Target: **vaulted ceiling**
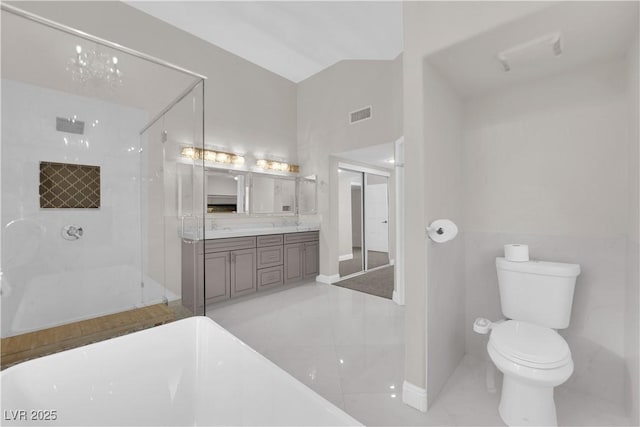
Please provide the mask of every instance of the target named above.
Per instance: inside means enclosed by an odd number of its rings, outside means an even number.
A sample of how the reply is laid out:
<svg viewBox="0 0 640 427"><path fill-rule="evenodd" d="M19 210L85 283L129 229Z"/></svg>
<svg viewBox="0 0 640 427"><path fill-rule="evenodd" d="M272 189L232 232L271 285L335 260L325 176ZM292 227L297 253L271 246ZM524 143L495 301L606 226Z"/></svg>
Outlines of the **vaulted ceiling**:
<svg viewBox="0 0 640 427"><path fill-rule="evenodd" d="M349 59L369 59L392 60L402 52L402 3L398 1L289 1L280 2L259 1L127 1L127 4L220 47L294 82L299 82L342 60Z"/></svg>

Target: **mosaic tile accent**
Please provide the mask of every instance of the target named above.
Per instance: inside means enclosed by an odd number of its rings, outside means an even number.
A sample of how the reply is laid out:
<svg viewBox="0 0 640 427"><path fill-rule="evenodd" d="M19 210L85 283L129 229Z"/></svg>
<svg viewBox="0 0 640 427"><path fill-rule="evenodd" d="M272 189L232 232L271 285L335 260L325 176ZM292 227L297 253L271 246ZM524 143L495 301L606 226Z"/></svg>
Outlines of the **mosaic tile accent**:
<svg viewBox="0 0 640 427"><path fill-rule="evenodd" d="M40 203L40 208L100 208L100 166L95 166L46 162L40 162L40 183L39 187Z"/></svg>

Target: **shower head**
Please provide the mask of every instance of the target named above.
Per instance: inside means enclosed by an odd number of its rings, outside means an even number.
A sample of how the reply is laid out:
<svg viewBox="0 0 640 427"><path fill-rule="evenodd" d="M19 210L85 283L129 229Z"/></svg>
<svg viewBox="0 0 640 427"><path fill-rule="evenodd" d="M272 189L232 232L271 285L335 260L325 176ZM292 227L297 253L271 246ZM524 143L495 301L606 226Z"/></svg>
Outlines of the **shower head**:
<svg viewBox="0 0 640 427"><path fill-rule="evenodd" d="M500 62L505 72L510 71L514 65L522 65L540 61L549 58L551 55L556 57L561 55L563 51L562 40L562 34L559 32L554 32L517 45L502 51L497 54L497 58Z"/></svg>

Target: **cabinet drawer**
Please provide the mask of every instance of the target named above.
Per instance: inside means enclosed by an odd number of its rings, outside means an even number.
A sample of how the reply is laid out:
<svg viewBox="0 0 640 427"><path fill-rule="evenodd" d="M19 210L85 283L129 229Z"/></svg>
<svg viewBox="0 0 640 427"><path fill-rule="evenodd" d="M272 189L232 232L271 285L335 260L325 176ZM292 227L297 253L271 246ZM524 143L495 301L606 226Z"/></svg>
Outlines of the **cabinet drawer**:
<svg viewBox="0 0 640 427"><path fill-rule="evenodd" d="M267 267L271 267L283 264L283 246L272 246L270 247L262 247L257 249L257 267L258 269Z"/></svg>
<svg viewBox="0 0 640 427"><path fill-rule="evenodd" d="M308 232L290 233L284 235L284 244L291 243L297 243L311 241L319 241L319 231L312 231Z"/></svg>
<svg viewBox="0 0 640 427"><path fill-rule="evenodd" d="M278 245L282 245L283 243L283 236L282 234L279 234L275 235L265 235L257 236L257 247L261 247Z"/></svg>
<svg viewBox="0 0 640 427"><path fill-rule="evenodd" d="M283 283L283 267L281 264L280 266L261 269L258 270L257 275L258 289L264 289L284 284Z"/></svg>
<svg viewBox="0 0 640 427"><path fill-rule="evenodd" d="M206 240L204 244L204 252L206 253L228 251L244 249L250 249L256 247L256 236L251 236L249 237L243 237Z"/></svg>

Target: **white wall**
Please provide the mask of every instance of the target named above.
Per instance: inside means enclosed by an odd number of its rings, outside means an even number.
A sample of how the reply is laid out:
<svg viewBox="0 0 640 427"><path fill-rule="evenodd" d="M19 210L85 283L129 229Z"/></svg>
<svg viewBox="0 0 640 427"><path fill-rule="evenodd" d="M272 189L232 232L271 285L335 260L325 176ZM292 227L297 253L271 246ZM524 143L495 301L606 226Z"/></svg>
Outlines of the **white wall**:
<svg viewBox="0 0 640 427"><path fill-rule="evenodd" d="M64 272L90 271L96 268L127 265L139 272L141 268L140 191L138 184L140 180L140 140L138 132L148 119L147 114L140 110L3 79L2 86L2 203L3 245L11 250L4 253L3 264L3 337L10 326L14 311L26 286L39 275L54 275ZM79 164L100 166L101 188L101 203L99 209L39 209L39 165L41 161ZM56 117L74 117L85 122L84 135L56 132ZM70 224L80 226L84 231L82 238L76 241L68 241L62 238L62 227ZM75 298L78 305L83 303L82 294L72 295L60 295L61 298ZM129 285L139 288L141 282L139 277ZM99 125L92 126L95 120L99 120ZM109 291L105 288L105 298Z"/></svg>
<svg viewBox="0 0 640 427"><path fill-rule="evenodd" d="M234 179L233 175L219 175L207 175L207 181L206 194L211 195L229 195L234 196L238 194L238 181Z"/></svg>
<svg viewBox="0 0 640 427"><path fill-rule="evenodd" d="M405 179L412 193L425 195L421 197L406 197L405 230L424 230L428 220L426 206L432 204L437 206L441 203L426 185L424 164L428 159L429 153L425 146L424 124L425 110L431 99L425 97L423 67L423 61L425 57L455 43L502 24L549 6L547 2L473 2L469 1L451 2L441 1L437 2L404 2L403 7L404 48L403 59L403 132L405 140ZM432 357L440 348L427 347L427 307L426 302L428 282L425 261L427 254L424 233L406 233L405 248L406 282L405 337L405 378L409 383L421 388L426 388L427 376L427 351ZM436 395L427 395L430 403ZM430 141L431 146L437 145L439 141ZM447 217L450 212L443 212ZM461 268L460 264L456 263L456 267ZM420 401L420 396L414 396Z"/></svg>
<svg viewBox="0 0 640 427"><path fill-rule="evenodd" d="M338 274L339 242L338 197L339 180L337 169L338 160L329 156L358 148L393 142L401 136L402 131L399 127L402 112L399 108L401 95L398 91L402 77L400 63L403 59L399 57L393 61L342 61L298 84L298 155L303 175L316 174L318 178L318 217L321 221L320 244L320 275L336 278ZM352 125L348 122L349 112L372 105L372 118Z"/></svg>
<svg viewBox="0 0 640 427"><path fill-rule="evenodd" d="M424 97L430 101L424 107L425 181L425 191L429 196L425 208L426 222L441 218L448 218L458 225L461 231L455 239L446 243L437 244L427 239L427 280L429 284L429 292L427 296L427 348L437 349L427 358L427 396L436 396L464 354L464 308L461 302L465 299L463 269L459 267L464 264L464 236L462 202L463 191L462 170L462 104L444 76L440 75L426 60L424 66Z"/></svg>
<svg viewBox="0 0 640 427"><path fill-rule="evenodd" d="M628 222L628 112L625 62L618 61L586 66L568 73L498 91L466 101L464 119L464 170L466 293L467 352L484 357L486 338L475 333L469 328L476 317L502 318L495 269L495 258L505 243L528 243L532 258L581 264L582 272L577 281L570 327L561 331L570 346L575 366L574 374L563 386L619 403L623 403L624 367L625 235Z"/></svg>
<svg viewBox="0 0 640 427"><path fill-rule="evenodd" d="M630 412L632 425L640 425L639 407L640 397L639 348L640 322L639 318L640 292L639 264L640 252L639 248L640 230L639 224L640 220L640 176L639 172L640 154L639 146L640 142L640 110L639 106L640 90L639 82L640 70L640 43L639 39L640 35L636 33L635 39L629 50L627 68L628 72L627 77L629 104L629 117L630 131L628 154L629 182L628 186L629 218L627 240L627 278L625 292L625 351L627 378L627 382L625 390L627 408Z"/></svg>

